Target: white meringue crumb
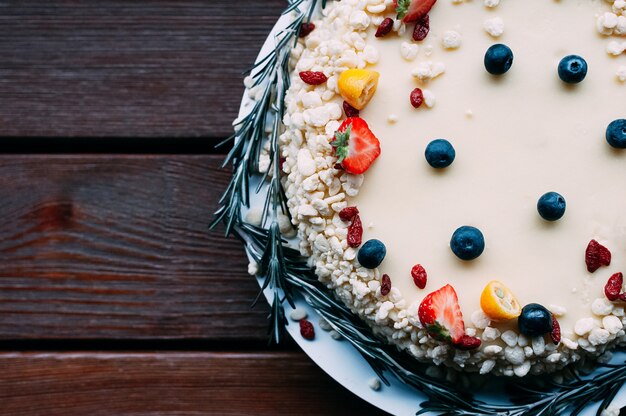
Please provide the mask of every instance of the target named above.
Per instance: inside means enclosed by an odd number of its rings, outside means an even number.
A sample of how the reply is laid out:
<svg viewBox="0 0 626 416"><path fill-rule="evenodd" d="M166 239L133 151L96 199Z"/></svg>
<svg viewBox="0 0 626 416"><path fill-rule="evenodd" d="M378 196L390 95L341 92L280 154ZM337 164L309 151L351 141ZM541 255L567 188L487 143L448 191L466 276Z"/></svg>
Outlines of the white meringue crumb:
<svg viewBox="0 0 626 416"><path fill-rule="evenodd" d="M319 327L324 331L328 332L332 330L332 326L323 318L320 318L318 322Z"/></svg>
<svg viewBox="0 0 626 416"><path fill-rule="evenodd" d="M574 331L577 335L581 336L585 335L591 331L594 328L595 324L593 318L583 318L578 320L575 324Z"/></svg>
<svg viewBox="0 0 626 416"><path fill-rule="evenodd" d="M487 317L483 311L479 309L479 310L474 311L471 315L471 321L474 326L479 329L484 329L488 327L489 325L491 321L490 321L489 317Z"/></svg>
<svg viewBox="0 0 626 416"><path fill-rule="evenodd" d="M307 318L308 314L306 310L302 308L296 308L291 311L289 317L294 321L299 321Z"/></svg>
<svg viewBox="0 0 626 416"><path fill-rule="evenodd" d="M375 377L373 378L371 378L368 382L368 387L373 390L375 391L379 391L381 388L381 383L379 379Z"/></svg>
<svg viewBox="0 0 626 416"><path fill-rule="evenodd" d="M512 347L517 345L518 337L517 333L511 330L506 330L501 336L502 341L506 343L508 346Z"/></svg>
<svg viewBox="0 0 626 416"><path fill-rule="evenodd" d="M254 261L250 261L248 265L248 274L253 276L257 274L258 270L258 263Z"/></svg>
<svg viewBox="0 0 626 416"><path fill-rule="evenodd" d="M263 209L259 208L251 208L246 214L244 218L244 221L250 225L259 226L261 225L263 214Z"/></svg>
<svg viewBox="0 0 626 416"><path fill-rule="evenodd" d="M407 42L402 42L400 46L400 54L403 59L410 62L414 60L418 56L419 46L415 44Z"/></svg>
<svg viewBox="0 0 626 416"><path fill-rule="evenodd" d="M618 407L614 406L610 406L603 410L600 416L619 416L620 414L621 409Z"/></svg>
<svg viewBox="0 0 626 416"><path fill-rule="evenodd" d="M610 316L605 316L602 320L602 324L603 328L607 330L610 334L617 334L623 327L622 321L617 317L616 316L608 315Z"/></svg>
<svg viewBox="0 0 626 416"><path fill-rule="evenodd" d="M442 46L446 49L456 49L460 47L462 42L461 36L459 32L451 30L444 32L442 39Z"/></svg>
<svg viewBox="0 0 626 416"><path fill-rule="evenodd" d="M504 31L504 22L502 18L498 17L495 17L490 19L485 20L484 25L484 30L491 36L496 38L501 36Z"/></svg>
<svg viewBox="0 0 626 416"><path fill-rule="evenodd" d="M555 316L557 317L561 317L565 315L567 313L567 309L564 307L558 305L552 304L550 304L547 309Z"/></svg>
<svg viewBox="0 0 626 416"><path fill-rule="evenodd" d="M616 73L616 78L617 76L618 81L622 82L626 82L626 65L623 65L619 67Z"/></svg>
<svg viewBox="0 0 626 416"><path fill-rule="evenodd" d="M425 104L427 108L431 108L435 106L436 100L435 95L430 90L426 89L422 89L422 93L424 98L424 104Z"/></svg>

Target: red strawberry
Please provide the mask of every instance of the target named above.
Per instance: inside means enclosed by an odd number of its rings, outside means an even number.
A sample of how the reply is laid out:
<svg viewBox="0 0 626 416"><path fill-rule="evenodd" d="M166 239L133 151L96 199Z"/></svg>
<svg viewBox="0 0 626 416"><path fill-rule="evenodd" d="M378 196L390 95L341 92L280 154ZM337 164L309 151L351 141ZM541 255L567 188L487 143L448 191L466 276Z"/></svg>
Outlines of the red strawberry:
<svg viewBox="0 0 626 416"><path fill-rule="evenodd" d="M454 289L451 285L447 285L442 288L426 296L420 305L418 313L420 321L427 330L430 336L438 340L445 341L450 341L454 344L460 343L465 334L465 329L462 314L458 302L458 298Z"/></svg>
<svg viewBox="0 0 626 416"><path fill-rule="evenodd" d="M335 152L338 157L338 161L347 173L357 174L361 174L368 170L371 165L381 153L380 143L369 128L366 122L361 118L357 117L353 117L345 120L339 128L335 135L335 139L330 143L335 148Z"/></svg>
<svg viewBox="0 0 626 416"><path fill-rule="evenodd" d="M605 247L600 244L595 240L591 240L588 245L585 254L585 261L587 266L587 270L591 273L595 272L598 269L602 266L609 266L611 262L611 252Z"/></svg>
<svg viewBox="0 0 626 416"><path fill-rule="evenodd" d="M419 20L429 13L431 9L436 2L436 0L393 0L398 14L398 19L402 19L404 23L414 22Z"/></svg>

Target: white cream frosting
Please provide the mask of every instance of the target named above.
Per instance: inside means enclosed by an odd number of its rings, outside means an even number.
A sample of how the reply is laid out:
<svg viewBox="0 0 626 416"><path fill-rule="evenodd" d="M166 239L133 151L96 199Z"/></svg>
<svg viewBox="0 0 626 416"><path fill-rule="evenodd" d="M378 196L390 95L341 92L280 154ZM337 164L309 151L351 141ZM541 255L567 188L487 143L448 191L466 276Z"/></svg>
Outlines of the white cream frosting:
<svg viewBox="0 0 626 416"><path fill-rule="evenodd" d="M598 355L623 337L624 305L604 300L602 289L611 273L626 270L626 152L613 151L603 139L609 121L626 116L626 87L613 77L626 56L610 57L605 46L616 34L598 35L593 19L620 8L600 0L579 0L534 2L506 1L487 7L475 2L463 3L439 0L431 12L431 32L425 42L413 43L401 24L384 39L374 38L375 24L393 13L390 3L382 0L330 2L315 30L294 49L291 62L295 69L287 98L286 131L282 137L286 191L294 223L298 225L302 252L309 256L319 275L339 297L386 339L422 360L480 372L522 376L529 372L551 371L588 354ZM333 169L335 161L329 142L342 119L336 79L346 68L367 66L381 73L377 94L361 114L381 141L382 155L362 177ZM515 324L492 324L479 309L479 296L487 281L498 279L512 289L522 304L534 302L547 306L559 318L564 338L558 346L519 335ZM468 331L483 339L481 348L468 354L428 338L420 326L416 308L425 295L449 283L456 288ZM346 226L336 214L347 205L358 205L365 230L363 241L376 237L387 245L387 257L377 271L361 268L355 258L357 250L346 247ZM513 68L498 80L487 74L482 63L484 52L495 40L482 29L485 20L497 17L506 21L506 30L497 41L508 44L515 54ZM484 232L487 248L479 259L466 263L455 258L448 246L452 232L460 225L475 225ZM560 57L573 53L583 56L590 63L586 81L573 87L564 85L555 73ZM457 157L451 168L435 172L424 160L425 145L434 138L446 138L455 145ZM553 224L541 220L535 208L539 195L554 190L565 196L568 206L564 219ZM612 266L589 275L584 264L584 247L594 237L613 252ZM304 70L324 71L330 81L316 88L302 84L296 72ZM412 266L418 262L428 270L429 281L425 290L416 289L409 274ZM416 110L409 104L409 92L418 86L424 89L430 105ZM388 296L380 295L380 274L390 274L394 288Z"/></svg>

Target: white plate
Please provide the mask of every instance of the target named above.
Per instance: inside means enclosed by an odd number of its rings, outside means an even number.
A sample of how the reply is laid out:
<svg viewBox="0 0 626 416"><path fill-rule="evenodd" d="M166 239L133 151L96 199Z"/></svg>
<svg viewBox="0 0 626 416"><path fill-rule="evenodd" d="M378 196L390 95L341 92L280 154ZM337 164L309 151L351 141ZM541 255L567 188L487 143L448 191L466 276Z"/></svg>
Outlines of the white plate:
<svg viewBox="0 0 626 416"><path fill-rule="evenodd" d="M368 385L369 381L377 376L369 365L351 344L344 340L337 341L332 338L328 332L322 331L318 324L319 316L311 307L302 300L296 300L297 307L305 309L308 313L308 319L314 324L316 336L313 341L308 341L302 338L299 331L299 325L288 318L292 309L285 303L285 312L289 323L287 330L295 341L316 364L335 380L356 395L377 407L393 415L414 415L421 408L420 404L428 398L421 392L400 382L392 376L388 375L391 385L387 387L381 383L381 389L377 391L372 390ZM278 21L267 38L257 58L257 62L265 56L274 48L274 36L289 23L288 16L283 16ZM251 207L262 207L264 200L264 189L259 194L255 194L256 183L252 182L250 186L251 192ZM248 114L254 105L254 101L244 94L239 113L239 118ZM612 407L621 407L626 406L626 391L623 387L612 403ZM599 404L588 407L582 416L594 416ZM625 354L616 354L613 362L624 362ZM273 297L273 292L268 289L264 293L269 303ZM482 398L488 399L488 393L480 392ZM260 286L263 280L257 279ZM493 401L499 402L494 396ZM247 213L244 208L243 214Z"/></svg>

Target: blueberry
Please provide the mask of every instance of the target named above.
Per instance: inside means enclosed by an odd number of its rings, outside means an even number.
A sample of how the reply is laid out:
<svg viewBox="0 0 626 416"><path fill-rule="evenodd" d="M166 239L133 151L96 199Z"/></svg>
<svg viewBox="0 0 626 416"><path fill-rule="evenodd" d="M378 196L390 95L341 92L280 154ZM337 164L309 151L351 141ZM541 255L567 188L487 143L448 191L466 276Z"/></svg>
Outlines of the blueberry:
<svg viewBox="0 0 626 416"><path fill-rule="evenodd" d="M469 226L462 226L454 232L450 242L451 249L457 257L463 260L472 260L480 256L484 250L485 246L485 243L483 235L477 228Z"/></svg>
<svg viewBox="0 0 626 416"><path fill-rule="evenodd" d="M538 337L551 332L553 328L551 313L543 306L535 303L531 303L523 307L520 315L518 318L518 326L521 333L530 337Z"/></svg>
<svg viewBox="0 0 626 416"><path fill-rule="evenodd" d="M512 51L508 46L501 44L493 44L487 51L484 58L484 64L487 71L493 75L501 75L507 72L512 66L514 57Z"/></svg>
<svg viewBox="0 0 626 416"><path fill-rule="evenodd" d="M606 132L606 140L612 147L622 149L626 149L626 119L617 119L612 122L608 125Z"/></svg>
<svg viewBox="0 0 626 416"><path fill-rule="evenodd" d="M358 260L360 264L364 267L369 269L373 269L377 267L381 264L384 259L386 255L386 248L384 244L380 241L376 239L371 239L364 243L362 247L358 250Z"/></svg>
<svg viewBox="0 0 626 416"><path fill-rule="evenodd" d="M587 62L582 57L575 55L568 55L561 60L558 67L558 74L562 81L571 84L575 84L583 81L586 76L588 68Z"/></svg>
<svg viewBox="0 0 626 416"><path fill-rule="evenodd" d="M425 153L426 159L430 166L438 169L445 168L452 164L456 155L455 150L451 143L443 139L437 139L430 142L426 148Z"/></svg>
<svg viewBox="0 0 626 416"><path fill-rule="evenodd" d="M563 217L566 209L566 203L565 198L561 195L555 192L548 192L540 197L537 204L537 209L539 213L542 218L548 221L554 221L558 220Z"/></svg>

